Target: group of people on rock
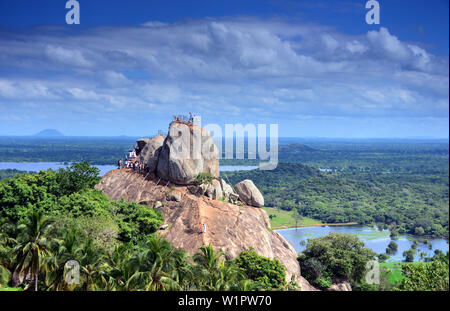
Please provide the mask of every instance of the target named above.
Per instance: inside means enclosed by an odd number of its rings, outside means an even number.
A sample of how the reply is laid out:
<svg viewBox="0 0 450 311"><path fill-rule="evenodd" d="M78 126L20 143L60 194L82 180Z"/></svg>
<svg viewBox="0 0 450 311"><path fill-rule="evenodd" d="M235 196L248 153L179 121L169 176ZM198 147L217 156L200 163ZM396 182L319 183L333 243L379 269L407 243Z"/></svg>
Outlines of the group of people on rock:
<svg viewBox="0 0 450 311"><path fill-rule="evenodd" d="M128 168L140 173L147 173L149 172L149 168L148 165L143 162L128 160L127 159L124 163L122 160L119 160L117 166L118 164L118 169L124 168Z"/></svg>
<svg viewBox="0 0 450 311"><path fill-rule="evenodd" d="M189 114L189 119L187 119L187 117L180 115L174 115L174 121L181 121L186 122L190 124L194 124L194 116L190 111Z"/></svg>
<svg viewBox="0 0 450 311"><path fill-rule="evenodd" d="M118 169L125 168L131 169L140 173L148 173L149 169L148 165L143 162L141 162L136 159L137 157L137 152L136 148L134 149L129 151L125 162L121 159L118 161L117 166L118 164Z"/></svg>

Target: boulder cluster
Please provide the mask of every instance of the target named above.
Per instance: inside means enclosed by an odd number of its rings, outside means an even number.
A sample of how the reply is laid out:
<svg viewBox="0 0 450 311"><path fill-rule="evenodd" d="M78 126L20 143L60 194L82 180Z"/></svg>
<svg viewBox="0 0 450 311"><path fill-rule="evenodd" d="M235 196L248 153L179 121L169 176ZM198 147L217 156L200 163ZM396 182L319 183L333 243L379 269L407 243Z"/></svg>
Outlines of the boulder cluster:
<svg viewBox="0 0 450 311"><path fill-rule="evenodd" d="M245 180L240 182L233 187L220 177L219 168L219 152L210 133L206 130L193 124L180 121L175 121L170 124L167 137L160 135L151 138L142 138L138 140L136 147L139 151L138 162L147 164L149 173L153 173L160 178L178 185L188 185L191 193L199 195L204 195L213 200L220 200L235 203L239 200L247 205L258 207L264 206L264 199L261 193L251 180ZM198 176L206 173L210 180L199 183Z"/></svg>

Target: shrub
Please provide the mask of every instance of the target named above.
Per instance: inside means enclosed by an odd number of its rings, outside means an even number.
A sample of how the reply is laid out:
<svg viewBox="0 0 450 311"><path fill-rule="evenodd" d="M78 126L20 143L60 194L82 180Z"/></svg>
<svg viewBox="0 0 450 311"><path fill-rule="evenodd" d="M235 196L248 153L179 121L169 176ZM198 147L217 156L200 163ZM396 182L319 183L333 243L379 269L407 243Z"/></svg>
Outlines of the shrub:
<svg viewBox="0 0 450 311"><path fill-rule="evenodd" d="M347 279L354 284L363 282L363 278L366 272L366 265L368 261L375 258L375 253L369 249L364 247L364 243L356 236L349 234L332 233L326 236L309 240L306 249L298 258L300 264L302 268L302 275L313 284L320 287L327 284L322 280L335 279Z"/></svg>
<svg viewBox="0 0 450 311"><path fill-rule="evenodd" d="M322 289L326 289L331 287L332 283L332 281L330 277L320 277L316 279L314 283L320 288Z"/></svg>
<svg viewBox="0 0 450 311"><path fill-rule="evenodd" d="M435 260L430 264L406 264L402 266L402 273L404 277L399 285L398 290L409 291L449 291L449 268L448 251L446 257Z"/></svg>
<svg viewBox="0 0 450 311"><path fill-rule="evenodd" d="M408 262L413 262L414 260L414 256L416 253L416 249L411 248L411 249L408 250L403 252L403 256L405 257L405 261Z"/></svg>
<svg viewBox="0 0 450 311"><path fill-rule="evenodd" d="M256 282L258 286L264 289L274 289L287 286L285 268L278 259L270 259L257 254L254 249L250 249L242 252L234 260L235 264L243 271L248 278Z"/></svg>
<svg viewBox="0 0 450 311"><path fill-rule="evenodd" d="M388 255L395 254L397 252L398 248L398 244L396 242L392 241L389 242L391 243L389 243L387 248L386 249L386 254L390 254Z"/></svg>
<svg viewBox="0 0 450 311"><path fill-rule="evenodd" d="M213 176L208 172L200 172L195 179L195 183L200 185L201 184L211 184L213 179Z"/></svg>

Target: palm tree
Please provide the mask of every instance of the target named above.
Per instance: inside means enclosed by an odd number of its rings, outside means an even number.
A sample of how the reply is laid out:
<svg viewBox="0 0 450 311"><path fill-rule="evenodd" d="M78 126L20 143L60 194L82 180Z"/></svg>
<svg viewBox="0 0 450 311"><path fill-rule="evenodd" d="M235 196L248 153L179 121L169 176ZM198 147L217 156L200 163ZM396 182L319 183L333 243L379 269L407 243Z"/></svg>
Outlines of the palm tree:
<svg viewBox="0 0 450 311"><path fill-rule="evenodd" d="M152 237L147 242L144 248L131 257L129 264L137 269L135 273L130 278L127 283L127 288L132 288L140 290L150 290L154 291L161 290L180 290L181 288L179 283L181 274L177 267L177 266L183 253L173 249L169 242L164 240L159 237Z"/></svg>
<svg viewBox="0 0 450 311"><path fill-rule="evenodd" d="M115 246L114 250L109 254L106 259L108 264L110 268L108 272L108 284L107 286L108 290L130 290L127 286L129 280L139 269L138 265L140 261L131 260L133 249L132 244L120 244Z"/></svg>
<svg viewBox="0 0 450 311"><path fill-rule="evenodd" d="M16 244L16 241L12 238L4 231L6 224L0 226L0 282L0 286L9 282L11 275L10 271L14 265L14 259L11 253L11 245Z"/></svg>
<svg viewBox="0 0 450 311"><path fill-rule="evenodd" d="M52 253L55 255L46 259L46 267L50 268L46 275L46 284L50 290L74 290L78 286L74 284L70 285L65 282L65 265L68 261L73 260L79 261L81 254L79 239L80 234L73 227L65 233L63 239L57 243L54 244L52 248Z"/></svg>
<svg viewBox="0 0 450 311"><path fill-rule="evenodd" d="M19 273L30 274L32 279L34 282L34 290L38 291L38 284L39 274L44 265L44 259L52 254L50 251L51 244L54 239L52 236L53 224L53 220L45 216L40 212L35 212L31 215L30 215L25 223L19 225L17 228L19 232L18 243L14 248L14 252L17 256L17 265L16 269Z"/></svg>
<svg viewBox="0 0 450 311"><path fill-rule="evenodd" d="M90 290L100 290L106 287L108 282L106 276L107 276L106 271L108 271L110 267L109 267L102 249L97 247L93 239L88 237L85 242L81 246L79 251L80 253L79 257L80 271L80 278L82 285L83 290L87 291Z"/></svg>
<svg viewBox="0 0 450 311"><path fill-rule="evenodd" d="M210 244L206 246L205 245L200 247L200 253L196 253L193 257L194 261L198 264L205 268L205 269L211 273L216 271L218 268L221 262L221 257L225 255L226 254L222 251L214 251L214 250L211 244Z"/></svg>
<svg viewBox="0 0 450 311"><path fill-rule="evenodd" d="M218 290L225 286L226 287L223 283L225 278L228 274L227 270L228 268L225 264L224 255L226 254L222 251L214 251L214 250L211 244L204 246L199 247L200 252L196 253L193 257L194 261L197 265L195 269L195 273L199 287L209 290Z"/></svg>
<svg viewBox="0 0 450 311"><path fill-rule="evenodd" d="M214 285L214 290L221 291L240 290L240 281L246 278L244 274L233 262L228 262L224 260L220 263L218 271L218 276L215 281L216 281ZM245 286L248 284L241 284Z"/></svg>

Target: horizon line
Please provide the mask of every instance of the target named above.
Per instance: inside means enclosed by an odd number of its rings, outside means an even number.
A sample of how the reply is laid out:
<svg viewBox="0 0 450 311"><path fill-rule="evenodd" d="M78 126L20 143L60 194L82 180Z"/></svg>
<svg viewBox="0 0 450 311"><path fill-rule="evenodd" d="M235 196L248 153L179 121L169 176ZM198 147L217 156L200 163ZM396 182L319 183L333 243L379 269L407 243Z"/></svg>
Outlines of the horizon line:
<svg viewBox="0 0 450 311"><path fill-rule="evenodd" d="M389 140L398 139L411 139L434 140L449 140L449 137L416 136L390 137L377 137L373 136L363 137L340 137L318 136L278 136L278 138L287 139L385 139ZM149 136L135 135L137 136L121 135L72 135L50 136L28 135L0 135L0 138L21 138L52 139L75 138L133 138L131 139L140 138L149 138L157 136L155 135ZM244 136L244 138L258 138L258 136ZM236 137L224 136L221 138L234 138ZM266 138L276 138L273 136L266 136Z"/></svg>

